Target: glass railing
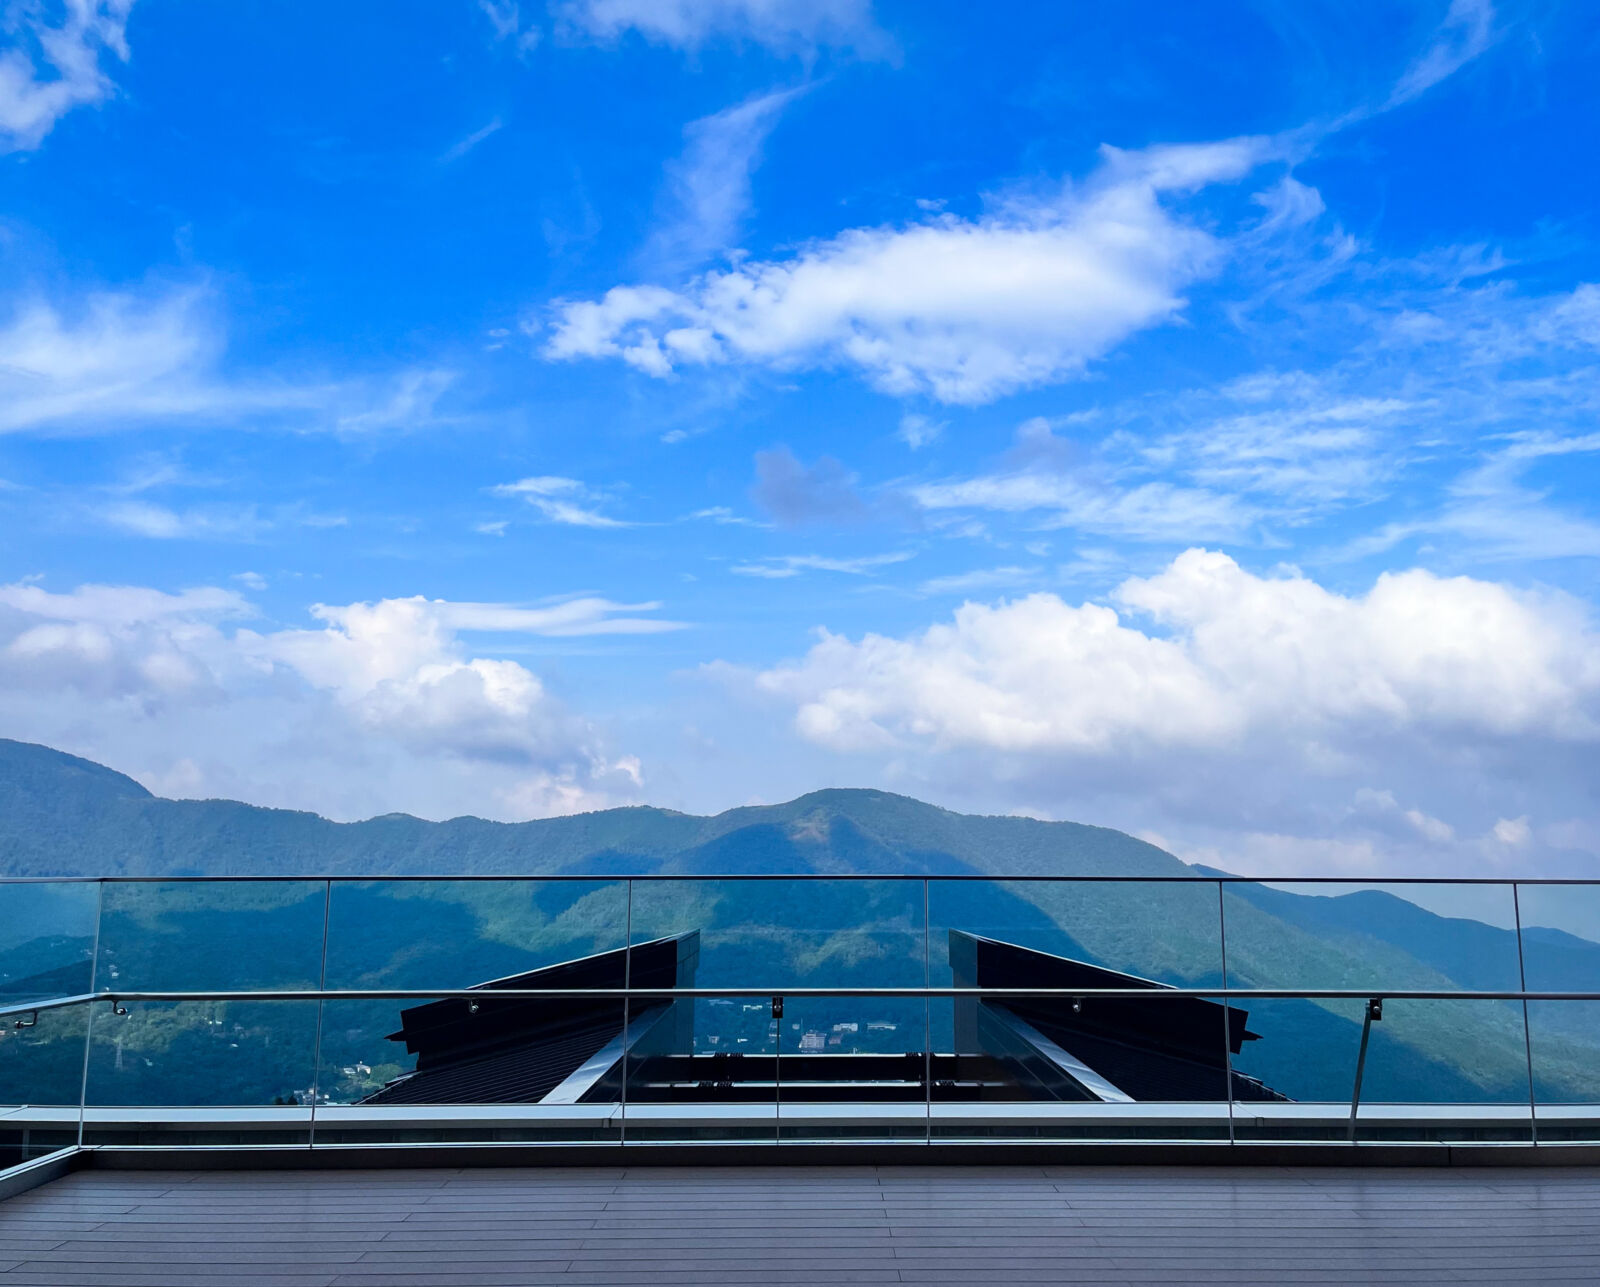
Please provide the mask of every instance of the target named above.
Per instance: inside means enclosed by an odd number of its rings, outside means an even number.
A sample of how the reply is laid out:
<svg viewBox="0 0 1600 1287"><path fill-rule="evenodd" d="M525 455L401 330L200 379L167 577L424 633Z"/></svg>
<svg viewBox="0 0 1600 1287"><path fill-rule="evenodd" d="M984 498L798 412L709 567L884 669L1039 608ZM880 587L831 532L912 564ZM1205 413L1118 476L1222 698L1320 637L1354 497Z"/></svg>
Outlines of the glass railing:
<svg viewBox="0 0 1600 1287"><path fill-rule="evenodd" d="M1569 1145L1600 1143L1600 883L1263 881L1226 878L704 877L424 879L0 880L0 1169L76 1148L342 1148L399 1145L707 1145L1052 1143Z"/></svg>

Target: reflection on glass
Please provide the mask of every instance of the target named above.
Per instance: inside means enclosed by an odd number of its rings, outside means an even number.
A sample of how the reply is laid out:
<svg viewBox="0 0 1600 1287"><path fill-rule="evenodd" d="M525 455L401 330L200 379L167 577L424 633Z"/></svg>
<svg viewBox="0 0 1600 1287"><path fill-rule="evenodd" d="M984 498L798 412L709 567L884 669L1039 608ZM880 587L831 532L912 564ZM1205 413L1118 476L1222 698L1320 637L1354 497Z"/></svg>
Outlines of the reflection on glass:
<svg viewBox="0 0 1600 1287"><path fill-rule="evenodd" d="M913 998L799 997L786 1000L777 1035L780 1057L777 1061L779 1139L793 1141L844 1140L923 1141L927 1135L927 1092L930 1061L927 1033L928 1002Z"/></svg>
<svg viewBox="0 0 1600 1287"><path fill-rule="evenodd" d="M628 1142L709 1142L734 1140L752 1143L775 1143L778 1076L775 1007L770 999L714 997L650 1003L635 1001L630 1006L630 1046L626 1056L625 1137Z"/></svg>
<svg viewBox="0 0 1600 1287"><path fill-rule="evenodd" d="M95 1003L92 1014L85 1091L85 1144L308 1143L314 1078L317 1001L193 1002L130 1002L122 1015L106 1002Z"/></svg>
<svg viewBox="0 0 1600 1287"><path fill-rule="evenodd" d="M333 881L328 908L327 985L330 989L472 988L489 981L624 947L626 916L626 882L613 880L505 880L477 881Z"/></svg>
<svg viewBox="0 0 1600 1287"><path fill-rule="evenodd" d="M1514 903L1510 885L1342 885L1284 882L1271 886L1250 882L1229 882L1223 885L1229 983L1231 987L1398 990L1517 990L1520 986Z"/></svg>
<svg viewBox="0 0 1600 1287"><path fill-rule="evenodd" d="M1211 999L1167 996L1171 988L1219 987L1223 977L1217 886L1209 881L980 882L932 880L929 887L930 973L935 984L961 988L1129 990L1131 997L965 997L932 1005L933 1072L931 1129L934 1139L1225 1139L1228 1134L1226 1042L1245 1039L1244 1016Z"/></svg>
<svg viewBox="0 0 1600 1287"><path fill-rule="evenodd" d="M1230 1059L1235 1078L1234 1131L1236 1139L1260 1141L1336 1142L1348 1139L1348 1123L1365 1003L1358 1000L1252 999L1235 1003L1247 1009L1249 1030L1261 1034L1260 1039L1243 1042Z"/></svg>
<svg viewBox="0 0 1600 1287"><path fill-rule="evenodd" d="M1377 995L1396 990L1515 991L1520 987L1514 902L1510 885L1413 885L1226 882L1223 891L1229 985L1235 989L1357 989ZM1235 1066L1287 1100L1236 1103L1235 1138L1323 1141L1346 1138L1365 1006L1364 999L1251 1000L1250 1027L1262 1035L1234 1054ZM1516 1085L1527 1095L1520 1005L1504 1003L1457 1012L1453 1001L1422 1009L1389 1000L1385 1018L1372 1028L1364 1076L1363 1103L1438 1104L1462 1092L1470 1103L1516 1102ZM1458 1018L1468 1023L1458 1043L1449 1025Z"/></svg>
<svg viewBox="0 0 1600 1287"><path fill-rule="evenodd" d="M1520 1002L1484 1000L1383 1000L1381 1021L1372 1023L1363 1075L1356 1139L1378 1142L1527 1142L1531 1137L1526 1037Z"/></svg>
<svg viewBox="0 0 1600 1287"><path fill-rule="evenodd" d="M765 879L634 880L632 926L636 946L664 936L694 933L698 936L697 986L763 987L768 996L701 1001L694 1006L692 1050L669 1058L641 1059L639 1075L629 1079L628 1137L664 1139L681 1130L687 1139L714 1137L718 1122L737 1139L776 1139L775 1106L782 1101L784 1138L903 1138L904 1130L886 1111L844 1126L844 1103L911 1102L914 1137L925 1137L923 1074L926 1050L926 1005L921 1000L784 996L786 988L922 987L925 979L924 891L920 880ZM663 1101L669 1094L693 1099L695 1122L669 1123Z"/></svg>
<svg viewBox="0 0 1600 1287"><path fill-rule="evenodd" d="M1539 1139L1543 1142L1580 1142L1600 1140L1600 1001L1530 1001L1528 1008L1528 1024ZM1527 990L1553 992L1600 992L1600 886L1558 884L1519 886Z"/></svg>
<svg viewBox="0 0 1600 1287"><path fill-rule="evenodd" d="M327 886L321 881L285 881L105 883L95 983L100 991L223 991L316 989L320 982Z"/></svg>
<svg viewBox="0 0 1600 1287"><path fill-rule="evenodd" d="M97 885L85 882L0 882L0 1004L84 994L90 991L95 930L99 893Z"/></svg>
<svg viewBox="0 0 1600 1287"><path fill-rule="evenodd" d="M393 1001L325 1001L314 1144L472 1142L594 1143L619 1141L625 1005L618 999L544 1001L494 997L487 989L481 999L413 999Z"/></svg>
<svg viewBox="0 0 1600 1287"><path fill-rule="evenodd" d="M9 1017L0 1022L0 1170L77 1143L80 1093L82 1082L87 1008L80 1005Z"/></svg>
<svg viewBox="0 0 1600 1287"><path fill-rule="evenodd" d="M742 880L633 880L632 937L635 944L669 935L698 932L700 952L697 976L700 986L762 987L776 991L788 987L922 986L924 979L923 889L920 880L789 880L774 878Z"/></svg>

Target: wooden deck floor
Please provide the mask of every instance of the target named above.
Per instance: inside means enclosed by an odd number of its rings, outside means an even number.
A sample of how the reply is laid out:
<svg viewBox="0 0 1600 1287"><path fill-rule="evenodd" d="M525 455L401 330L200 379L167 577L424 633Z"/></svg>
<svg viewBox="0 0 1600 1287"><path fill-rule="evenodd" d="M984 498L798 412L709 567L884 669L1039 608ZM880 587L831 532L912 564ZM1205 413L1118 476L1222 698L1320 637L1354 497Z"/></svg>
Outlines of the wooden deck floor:
<svg viewBox="0 0 1600 1287"><path fill-rule="evenodd" d="M1600 1280L1600 1170L1443 1170L1060 1168L837 1168L449 1170L314 1172L81 1172L0 1205L0 1287L85 1284L113 1287L261 1284L270 1287L418 1287L577 1284L1091 1283L1095 1284L1533 1282Z"/></svg>

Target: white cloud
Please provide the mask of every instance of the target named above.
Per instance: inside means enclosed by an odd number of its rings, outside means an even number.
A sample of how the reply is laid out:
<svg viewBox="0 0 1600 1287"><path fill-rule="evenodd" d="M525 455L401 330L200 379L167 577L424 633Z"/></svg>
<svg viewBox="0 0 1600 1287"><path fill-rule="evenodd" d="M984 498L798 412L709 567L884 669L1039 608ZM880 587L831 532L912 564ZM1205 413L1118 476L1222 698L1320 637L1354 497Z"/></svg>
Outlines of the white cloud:
<svg viewBox="0 0 1600 1287"><path fill-rule="evenodd" d="M692 512L686 517L690 520L708 521L721 525L761 527L765 525L745 516L735 513L731 508L723 506L714 506Z"/></svg>
<svg viewBox="0 0 1600 1287"><path fill-rule="evenodd" d="M0 304L0 432L90 433L154 423L206 421L277 425L355 433L410 427L436 420L435 404L454 380L453 372L437 369L405 370L386 378L354 380L273 377L242 381L221 374L224 327L213 297L203 286L191 285L132 292L99 292L63 302L37 296Z"/></svg>
<svg viewBox="0 0 1600 1287"><path fill-rule="evenodd" d="M602 40L615 40L633 30L651 41L691 50L718 36L761 44L782 52L808 50L821 45L873 47L882 40L873 25L869 0L566 0L553 8L560 19L571 27Z"/></svg>
<svg viewBox="0 0 1600 1287"><path fill-rule="evenodd" d="M525 56L535 48L541 38L540 29L531 20L524 25L519 4L514 0L479 0L479 8L488 20L494 33L496 41L508 44L514 49L519 57Z"/></svg>
<svg viewBox="0 0 1600 1287"><path fill-rule="evenodd" d="M684 132L686 146L683 155L667 166L669 216L665 225L653 236L646 256L665 268L691 268L732 247L751 206L751 175L760 160L763 143L782 111L798 90L768 92L687 125Z"/></svg>
<svg viewBox="0 0 1600 1287"><path fill-rule="evenodd" d="M1482 864L1477 840L1501 816L1569 817L1581 813L1600 732L1600 633L1573 601L1463 577L1443 578L1421 571L1385 574L1360 595L1336 594L1296 572L1255 576L1223 555L1195 549L1154 576L1124 580L1107 607L1041 593L994 604L966 603L945 621L904 637L870 634L854 639L824 631L803 658L749 676L755 691L792 709L800 737L828 750L876 757L905 789L957 791L977 773L992 792L1129 827L1154 828L1185 841L1260 833L1365 847L1396 862ZM1354 812L1347 803L1359 787L1367 802Z"/></svg>
<svg viewBox="0 0 1600 1287"><path fill-rule="evenodd" d="M255 615L250 604L234 591L206 587L172 594L140 587L87 586L66 595L25 584L0 587L0 718L8 732L130 764L147 764L158 779L182 761L195 793L240 792L253 798L320 808L340 816L407 808L436 816L500 803L503 816L588 808L634 799L641 780L637 758L610 754L599 728L550 694L540 677L515 660L471 655L462 636L488 632L550 637L652 633L679 624L641 615L659 607L589 597L533 606L410 599L315 607L316 628L258 631L239 624Z"/></svg>
<svg viewBox="0 0 1600 1287"><path fill-rule="evenodd" d="M909 413L902 416L899 422L896 436L912 450L919 450L939 439L947 426L946 422L935 421L923 414Z"/></svg>
<svg viewBox="0 0 1600 1287"><path fill-rule="evenodd" d="M651 375L664 376L683 366L742 362L784 369L839 365L860 369L876 387L895 395L925 394L946 402L981 403L1016 389L1068 379L1136 331L1175 319L1184 308L1183 288L1217 269L1226 249L1214 236L1172 214L1161 198L1243 176L1271 154L1272 144L1256 138L1212 144L1159 147L1136 153L1104 148L1101 167L1087 184L1054 200L1012 204L970 221L949 215L902 227L859 228L805 247L791 258L749 262L701 276L682 292L658 286L616 287L598 300L559 302L545 354L552 359L616 357Z"/></svg>
<svg viewBox="0 0 1600 1287"><path fill-rule="evenodd" d="M1025 471L952 482L915 486L910 495L926 510L986 509L1007 512L1050 511L1040 526L1158 541L1236 538L1247 529L1258 513L1234 496L1155 481L1125 488L1098 482L1091 476L1037 471Z"/></svg>
<svg viewBox="0 0 1600 1287"><path fill-rule="evenodd" d="M1491 830L1495 840L1508 847L1519 848L1527 845L1531 837L1531 831L1527 816L1514 819L1498 819Z"/></svg>
<svg viewBox="0 0 1600 1287"><path fill-rule="evenodd" d="M932 514L977 510L1013 514L1039 514L1033 525L1154 541L1239 538L1262 515L1262 508L1240 492L1191 486L1165 479L1144 481L1126 476L1131 472L1104 460L1088 459L1076 441L1056 435L1050 421L1035 417L1019 427L1012 450L998 469L967 478L915 484L906 493L919 508Z"/></svg>
<svg viewBox="0 0 1600 1287"><path fill-rule="evenodd" d="M1494 9L1489 0L1452 0L1447 14L1429 46L1407 70L1394 87L1389 102L1391 106L1412 100L1451 75L1485 51L1494 40Z"/></svg>
<svg viewBox="0 0 1600 1287"><path fill-rule="evenodd" d="M0 330L0 431L93 420L189 414L206 409L210 402L196 375L214 356L197 291L180 290L149 298L110 293L90 296L73 318L41 300L21 305Z"/></svg>
<svg viewBox="0 0 1600 1287"><path fill-rule="evenodd" d="M842 558L813 555L793 555L734 565L730 570L739 575L773 579L785 579L797 576L806 571L824 571L850 575L868 575L881 568L909 560L913 555L908 552L894 552L879 555Z"/></svg>
<svg viewBox="0 0 1600 1287"><path fill-rule="evenodd" d="M468 154L481 143L503 128L503 121L497 115L481 128L463 137L443 153L439 159L441 164L449 164Z"/></svg>
<svg viewBox="0 0 1600 1287"><path fill-rule="evenodd" d="M1600 433L1561 435L1543 431L1521 431L1504 437L1504 444L1440 489L1440 501L1431 514L1389 522L1346 543L1337 553L1344 558L1364 557L1390 550L1408 540L1444 537L1458 550L1469 550L1478 559L1505 562L1600 557L1600 525L1575 506L1563 507L1551 501L1546 493L1527 485L1524 475L1544 461L1600 453Z"/></svg>
<svg viewBox="0 0 1600 1287"><path fill-rule="evenodd" d="M9 47L0 52L0 151L35 150L63 116L76 107L103 102L116 88L101 66L107 55L126 62L130 55L124 34L133 0L64 0L47 18L45 6L31 3L10 6L3 17L5 35L9 37Z"/></svg>
<svg viewBox="0 0 1600 1287"><path fill-rule="evenodd" d="M618 528L632 525L624 521L612 518L585 504L599 499L598 495L578 480L556 476L536 476L490 488L491 493L498 496L522 499L537 510L547 521L565 525L595 528Z"/></svg>
<svg viewBox="0 0 1600 1287"><path fill-rule="evenodd" d="M393 381L393 388L387 392L378 391L356 408L336 415L332 424L338 431L348 433L366 433L390 429L402 429L435 421L437 402L456 380L455 373L449 370L427 368L402 371Z"/></svg>
<svg viewBox="0 0 1600 1287"><path fill-rule="evenodd" d="M976 591L1015 587L1031 580L1038 574L1038 569L1012 565L971 571L931 578L922 582L918 590L924 595L963 595Z"/></svg>
<svg viewBox="0 0 1600 1287"><path fill-rule="evenodd" d="M257 539L272 526L272 521L264 517L252 506L194 508L181 511L157 504L139 501L113 503L97 512L99 519L110 526L140 537L159 540L231 540L248 541Z"/></svg>

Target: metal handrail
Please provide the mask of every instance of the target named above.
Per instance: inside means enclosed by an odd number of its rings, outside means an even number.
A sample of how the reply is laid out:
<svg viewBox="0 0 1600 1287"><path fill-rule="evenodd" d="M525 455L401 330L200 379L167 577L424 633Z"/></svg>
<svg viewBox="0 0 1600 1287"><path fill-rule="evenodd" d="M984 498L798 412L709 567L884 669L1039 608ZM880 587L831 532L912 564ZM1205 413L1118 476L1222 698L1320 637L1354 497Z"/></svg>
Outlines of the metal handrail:
<svg viewBox="0 0 1600 1287"><path fill-rule="evenodd" d="M0 877L0 886L88 885L96 889L94 967L87 992L15 1001L0 994L0 1019L6 1027L33 1028L43 1013L106 1002L119 1017L136 1004L297 1002L319 1006L315 1069L321 1067L323 1002L420 1002L456 999L480 1003L569 1000L631 1002L836 998L973 1001L1047 1000L1072 1002L1199 999L1237 1006L1273 1001L1361 1002L1366 1007L1345 1136L1358 1144L1357 1126L1371 1026L1383 1001L1471 1001L1522 1004L1528 1072L1530 1116L1536 1114L1531 1039L1525 1025L1529 1002L1600 1002L1600 991L1529 990L1522 958L1524 927L1518 891L1523 886L1600 887L1600 879L1537 879L1396 877L1371 881L1338 876L1272 878L1229 875L933 875L792 873L671 874L629 877L564 874L399 875L162 877ZM513 885L546 883L623 889L628 926L622 940L633 947L633 894L647 884L785 882L870 882L912 889L920 882L923 925L911 929L922 937L922 985L901 987L795 986L769 982L761 986L634 987L631 978L631 949L623 956L622 987L493 987L480 984L445 988L343 988L326 986L330 917L335 888L459 883ZM939 881L954 885L1215 886L1221 981L1209 986L1059 987L971 987L931 985L929 889ZM1229 902L1224 896L1229 886L1363 890L1486 887L1510 890L1513 924L1502 928L1516 935L1520 987L1512 989L1334 987L1330 988L1230 986L1228 942ZM108 905L106 891L120 885L159 885L176 892L210 884L300 885L322 896L322 973L317 987L174 989L102 986L99 931ZM80 1110L88 1101L90 1032L85 1030ZM1224 1064L1232 1073L1226 1039L1232 1025L1223 1023ZM1229 1101L1228 1140L1235 1140L1232 1100ZM90 1010L89 1029L98 1030L101 1012Z"/></svg>
<svg viewBox="0 0 1600 1287"><path fill-rule="evenodd" d="M0 884L78 883L99 884L338 883L383 884L415 882L441 883L512 882L563 882L621 884L630 879L640 882L821 881L1044 883L1207 883L1269 885L1341 885L1365 887L1410 886L1600 886L1600 878L1530 877L1466 877L1454 878L1399 876L1386 877L1207 874L1152 875L1148 874L1009 874L957 873L926 875L907 873L828 873L806 872L786 874L752 873L653 873L631 877L567 873L434 873L397 875L349 874L233 874L209 876L88 876L66 875L18 876L0 875Z"/></svg>
<svg viewBox="0 0 1600 1287"><path fill-rule="evenodd" d="M415 1001L458 998L475 999L628 1000L818 998L948 999L1046 999L1069 1000L1110 999L1341 1000L1427 1001L1432 1000L1554 1002L1600 1001L1600 991L1570 991L1399 989L1190 988L1161 986L1153 988L838 987L770 985L762 987L598 988L305 989L104 991L0 1006L0 1017L105 1001L115 1004L142 1003L377 1000Z"/></svg>

